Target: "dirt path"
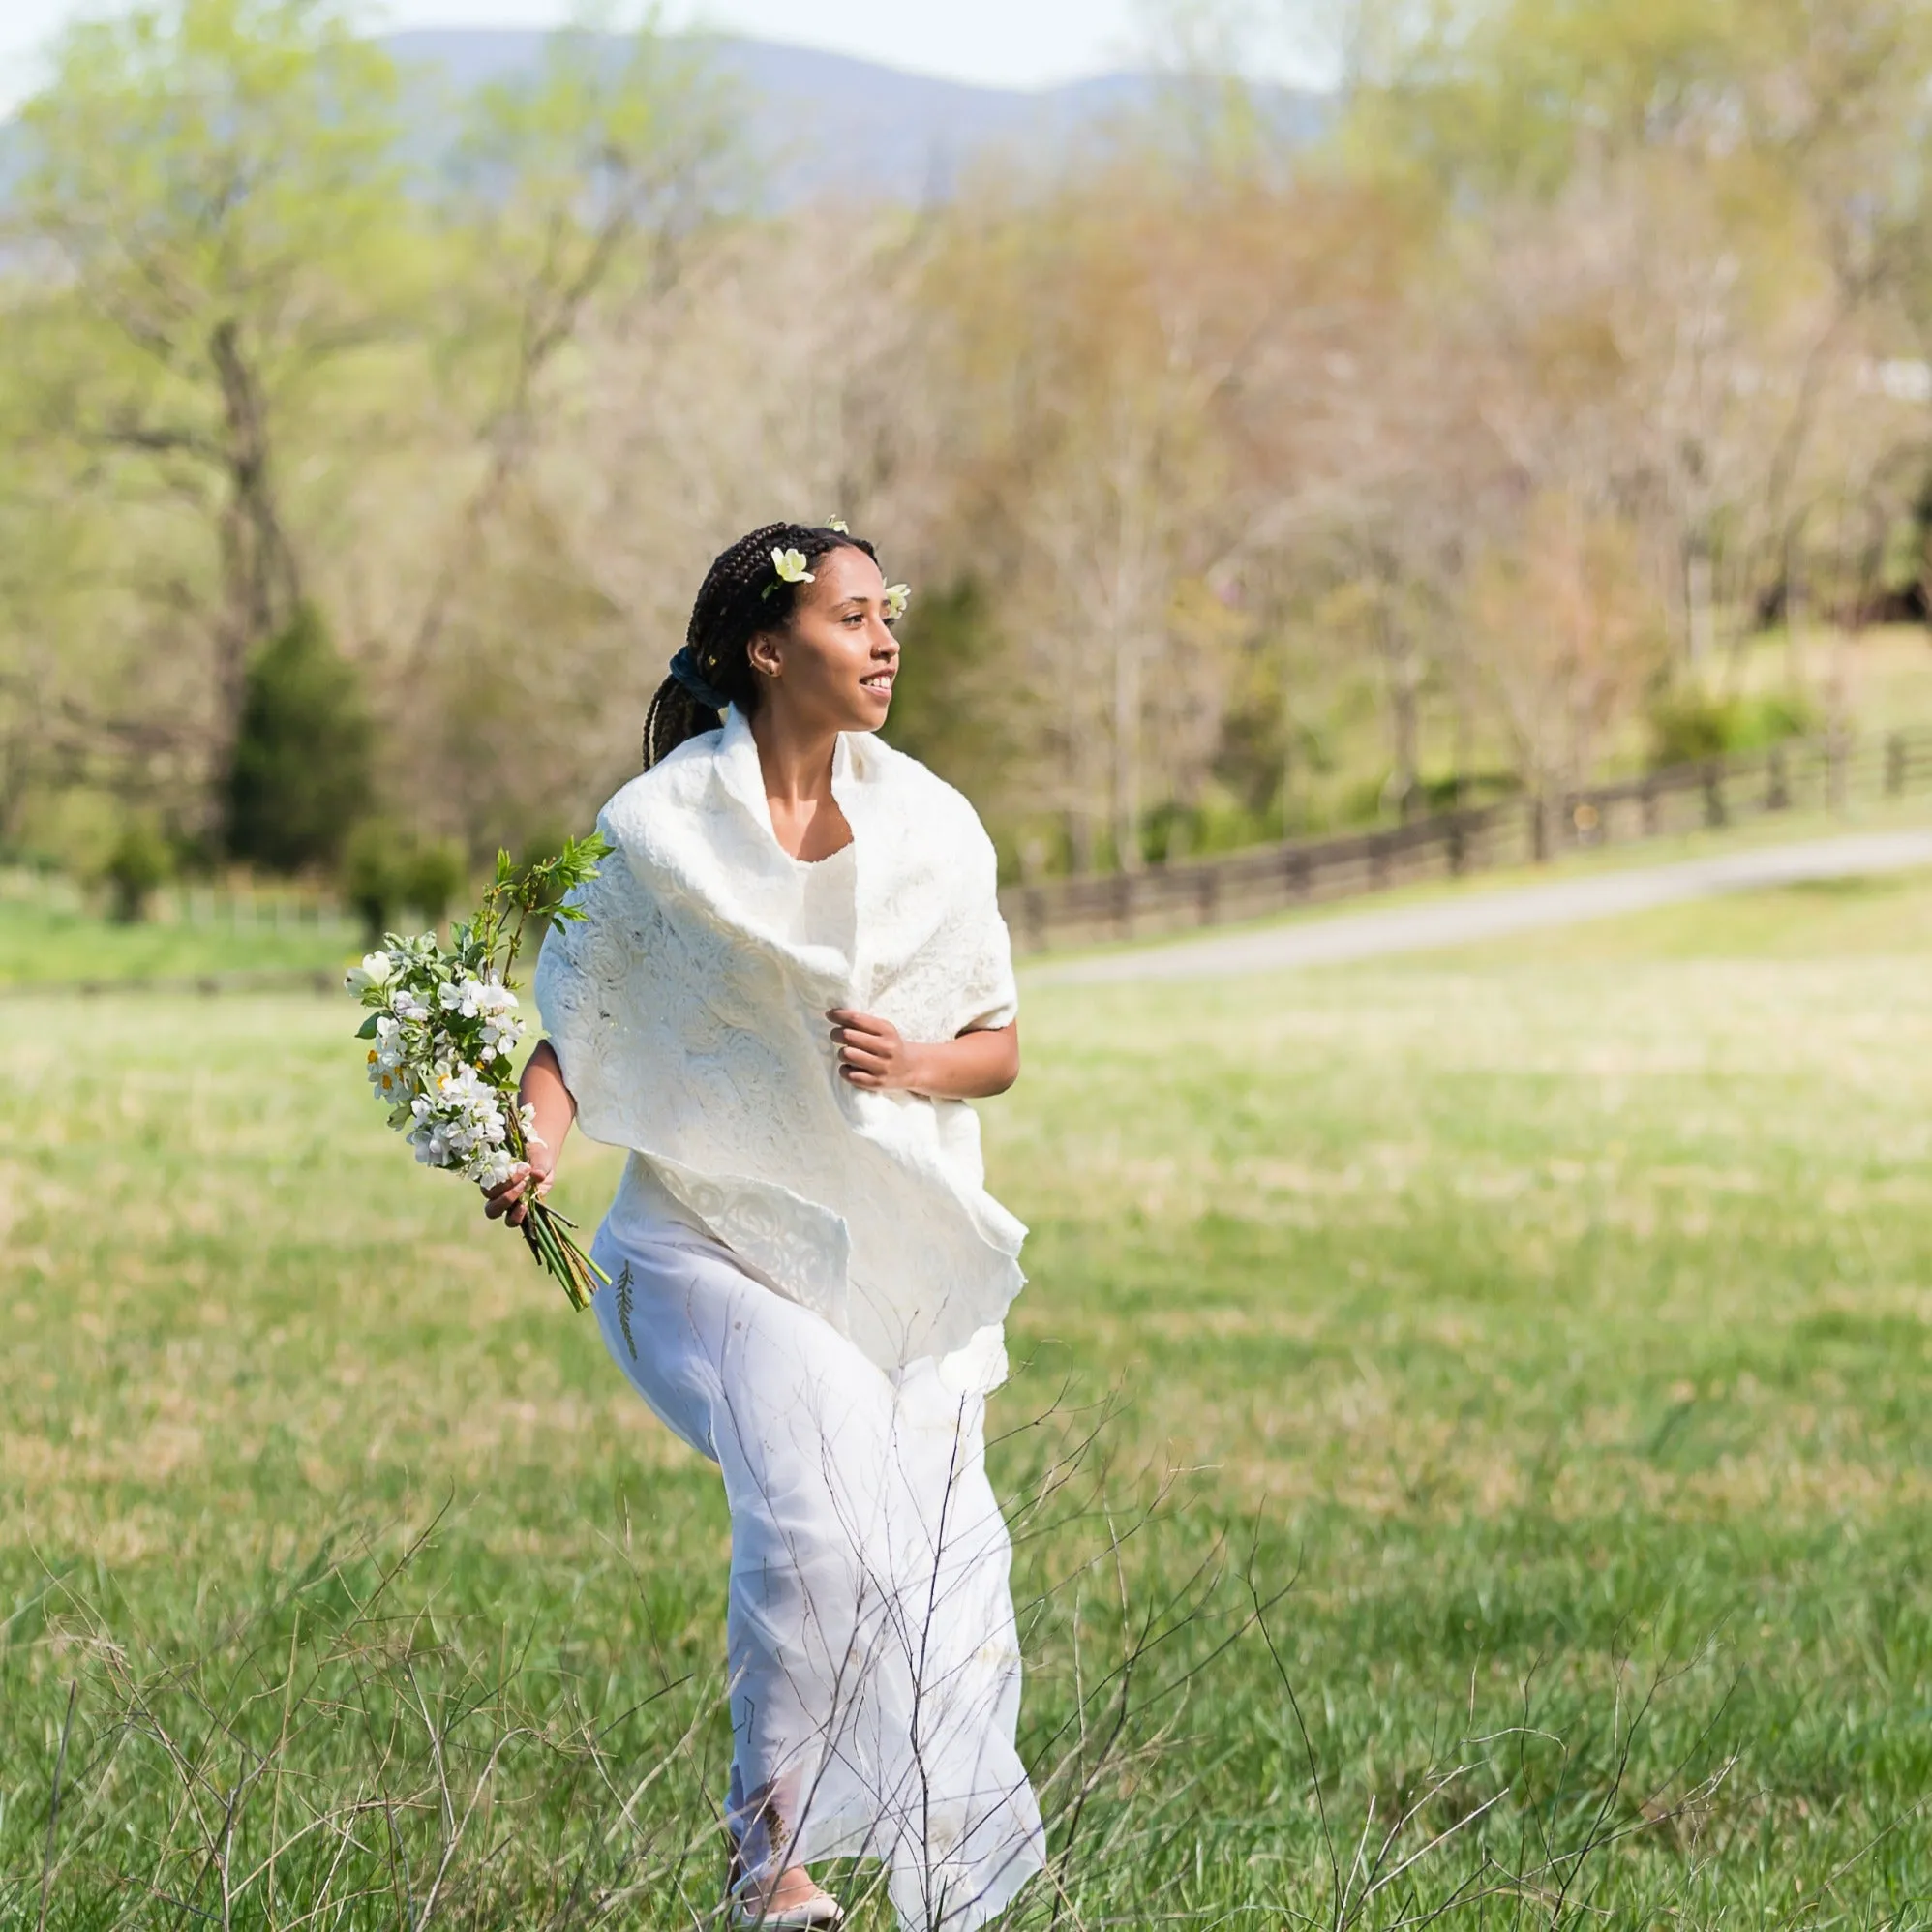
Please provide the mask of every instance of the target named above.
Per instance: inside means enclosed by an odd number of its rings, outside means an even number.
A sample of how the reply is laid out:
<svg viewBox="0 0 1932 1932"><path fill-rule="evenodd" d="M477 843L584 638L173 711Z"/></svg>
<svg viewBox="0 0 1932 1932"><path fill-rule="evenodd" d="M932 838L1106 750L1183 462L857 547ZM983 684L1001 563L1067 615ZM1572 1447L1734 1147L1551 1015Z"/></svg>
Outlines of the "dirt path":
<svg viewBox="0 0 1932 1932"><path fill-rule="evenodd" d="M1024 969L1029 984L1090 983L1221 977L1343 963L1450 947L1541 928L1584 922L1727 893L1932 866L1932 829L1845 835L1534 885L1466 893L1422 904L1367 910L1263 929L1169 941L1094 957L1040 962Z"/></svg>

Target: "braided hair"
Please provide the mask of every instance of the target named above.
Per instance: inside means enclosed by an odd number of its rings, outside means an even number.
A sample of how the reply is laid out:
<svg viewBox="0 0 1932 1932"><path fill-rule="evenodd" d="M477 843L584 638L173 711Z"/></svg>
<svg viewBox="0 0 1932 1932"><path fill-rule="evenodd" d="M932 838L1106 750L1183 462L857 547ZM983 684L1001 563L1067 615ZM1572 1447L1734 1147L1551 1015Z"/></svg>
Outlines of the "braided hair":
<svg viewBox="0 0 1932 1932"><path fill-rule="evenodd" d="M794 614L799 587L777 576L773 552L798 550L808 563L839 548L857 549L878 562L873 544L835 528L773 522L746 534L714 558L694 604L684 645L672 661L671 673L657 688L648 710L643 737L643 765L649 770L683 741L719 727L721 711L730 704L750 717L758 701L758 682L747 649L754 636L784 631Z"/></svg>

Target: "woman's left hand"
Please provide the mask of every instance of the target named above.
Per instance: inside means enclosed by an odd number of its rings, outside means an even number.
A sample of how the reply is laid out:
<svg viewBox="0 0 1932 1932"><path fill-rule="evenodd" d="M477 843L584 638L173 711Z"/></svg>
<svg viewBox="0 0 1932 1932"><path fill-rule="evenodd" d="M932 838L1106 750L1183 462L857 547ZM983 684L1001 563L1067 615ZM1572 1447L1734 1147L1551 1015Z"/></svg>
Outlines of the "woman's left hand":
<svg viewBox="0 0 1932 1932"><path fill-rule="evenodd" d="M880 1017L843 1009L830 1011L827 1016L831 1023L831 1039L837 1046L840 1076L853 1085L878 1091L918 1089L923 1049L905 1040L894 1025Z"/></svg>

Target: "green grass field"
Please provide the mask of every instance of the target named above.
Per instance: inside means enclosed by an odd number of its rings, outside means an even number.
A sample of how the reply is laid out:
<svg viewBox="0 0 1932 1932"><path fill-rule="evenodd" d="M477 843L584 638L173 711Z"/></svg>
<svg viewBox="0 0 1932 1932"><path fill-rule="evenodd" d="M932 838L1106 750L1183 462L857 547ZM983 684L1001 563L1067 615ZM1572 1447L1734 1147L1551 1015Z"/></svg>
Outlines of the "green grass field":
<svg viewBox="0 0 1932 1932"><path fill-rule="evenodd" d="M310 972L330 969L354 956L357 936L337 917L324 925L289 923L283 929L161 922L118 923L79 907L0 898L0 986L150 979L168 980L214 974Z"/></svg>
<svg viewBox="0 0 1932 1932"><path fill-rule="evenodd" d="M1022 1743L1044 1776L1058 1860L1013 1919L1070 1924L1900 1926L1932 1921L1932 1592L1925 1535L1932 1459L1932 881L1902 879L1763 895L1386 967L1186 987L1039 990L1027 1004L1028 1076L985 1114L994 1185L1035 1228L992 1462L1015 1510L1030 1679ZM721 1865L711 1809L729 1753L719 1685L726 1524L715 1482L631 1398L595 1338L454 1185L417 1172L363 1096L347 1000L16 1002L0 1312L0 1925L690 1926L714 1912ZM594 1218L617 1164L579 1147L561 1196Z"/></svg>

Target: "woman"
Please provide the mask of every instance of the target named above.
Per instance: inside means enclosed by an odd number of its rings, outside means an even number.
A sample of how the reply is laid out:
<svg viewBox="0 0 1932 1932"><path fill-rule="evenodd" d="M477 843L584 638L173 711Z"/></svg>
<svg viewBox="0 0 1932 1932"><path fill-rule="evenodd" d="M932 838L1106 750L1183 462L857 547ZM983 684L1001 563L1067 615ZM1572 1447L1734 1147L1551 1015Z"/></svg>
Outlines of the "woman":
<svg viewBox="0 0 1932 1932"><path fill-rule="evenodd" d="M528 1163L490 1199L489 1213L518 1223L528 1190L546 1191L571 1125L631 1153L592 1253L613 1283L594 1303L612 1355L664 1423L722 1467L733 1528L727 1640L735 1758L728 1810L735 1920L779 1928L832 1925L841 1912L805 1867L829 1857L880 1857L901 1922L921 1932L967 1932L996 1915L1043 1859L1039 1811L1013 1744L1020 1669L1009 1585L1010 1541L983 1469L983 1402L1006 1373L1001 1321L1018 1286L1022 1227L985 1193L972 1099L1004 1092L1018 1074L1015 991L989 841L963 797L871 735L886 719L900 655L891 628L907 594L842 526L756 529L714 561L646 726L645 773L616 795L599 823L615 853L543 949L535 985L547 1031L523 1079L536 1127Z"/></svg>

